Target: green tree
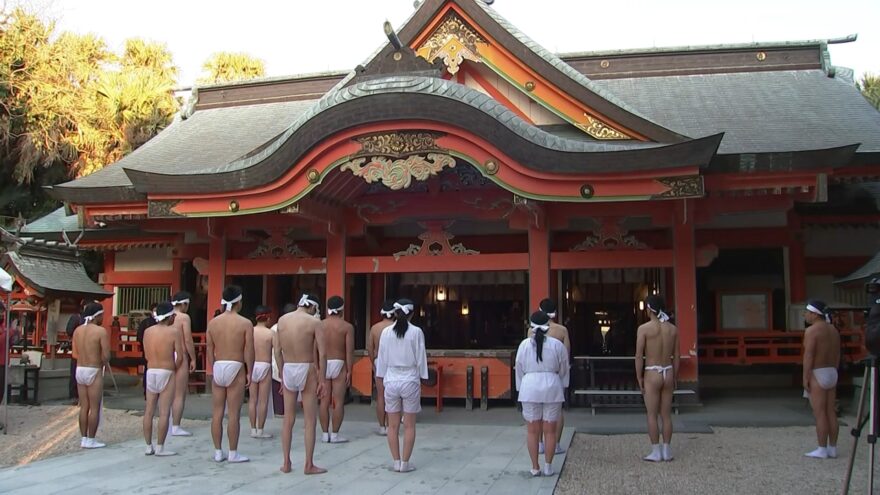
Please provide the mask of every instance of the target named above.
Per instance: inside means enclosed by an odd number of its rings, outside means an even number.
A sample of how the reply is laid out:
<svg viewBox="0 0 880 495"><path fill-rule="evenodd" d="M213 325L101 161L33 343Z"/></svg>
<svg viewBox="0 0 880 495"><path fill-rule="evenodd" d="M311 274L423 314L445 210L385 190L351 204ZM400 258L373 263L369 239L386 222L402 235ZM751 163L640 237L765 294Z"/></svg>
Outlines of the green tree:
<svg viewBox="0 0 880 495"><path fill-rule="evenodd" d="M199 79L200 83L212 84L253 79L265 76L265 65L263 61L244 53L217 52L211 55L203 65L203 71L207 73L205 76Z"/></svg>
<svg viewBox="0 0 880 495"><path fill-rule="evenodd" d="M868 101L876 108L880 111L880 76L870 73L865 73L862 78L857 84L857 86Z"/></svg>
<svg viewBox="0 0 880 495"><path fill-rule="evenodd" d="M135 39L127 41L123 54L117 55L108 50L103 40L95 36L55 32L54 24L18 7L8 12L0 11L0 217L35 216L57 206L43 193L43 187L90 173L116 161L148 140L169 123L178 107L173 92L177 70L165 45Z"/></svg>

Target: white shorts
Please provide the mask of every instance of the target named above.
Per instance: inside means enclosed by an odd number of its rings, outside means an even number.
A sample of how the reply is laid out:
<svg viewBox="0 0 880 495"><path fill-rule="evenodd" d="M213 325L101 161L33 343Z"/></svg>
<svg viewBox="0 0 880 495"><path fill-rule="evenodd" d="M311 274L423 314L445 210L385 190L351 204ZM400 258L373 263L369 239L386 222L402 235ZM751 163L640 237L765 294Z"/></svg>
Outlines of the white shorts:
<svg viewBox="0 0 880 495"><path fill-rule="evenodd" d="M546 403L536 402L522 402L522 414L524 419L529 422L539 421L552 422L557 422L559 419L563 402Z"/></svg>
<svg viewBox="0 0 880 495"><path fill-rule="evenodd" d="M145 379L146 381L146 392L159 394L164 391L174 374L172 370L148 368Z"/></svg>
<svg viewBox="0 0 880 495"><path fill-rule="evenodd" d="M89 386L93 384L98 374L101 370L101 368L89 367L81 366L77 366L75 372L75 378L77 383L82 385Z"/></svg>
<svg viewBox="0 0 880 495"><path fill-rule="evenodd" d="M267 362L255 362L254 365L251 379L252 383L259 383L263 381L269 373L272 367L271 363Z"/></svg>
<svg viewBox="0 0 880 495"><path fill-rule="evenodd" d="M389 413L400 413L402 408L402 412L413 414L421 411L421 406L420 402L421 396L421 386L420 382L405 381L384 382L385 411Z"/></svg>
<svg viewBox="0 0 880 495"><path fill-rule="evenodd" d="M345 365L345 361L336 359L327 359L326 379L330 380L334 380L339 376Z"/></svg>
<svg viewBox="0 0 880 495"><path fill-rule="evenodd" d="M237 376L243 366L243 362L235 361L222 360L213 362L213 381L217 386L224 387L230 386Z"/></svg>
<svg viewBox="0 0 880 495"><path fill-rule="evenodd" d="M283 384L286 389L293 392L301 392L305 388L307 381L309 371L313 363L285 363L282 372Z"/></svg>

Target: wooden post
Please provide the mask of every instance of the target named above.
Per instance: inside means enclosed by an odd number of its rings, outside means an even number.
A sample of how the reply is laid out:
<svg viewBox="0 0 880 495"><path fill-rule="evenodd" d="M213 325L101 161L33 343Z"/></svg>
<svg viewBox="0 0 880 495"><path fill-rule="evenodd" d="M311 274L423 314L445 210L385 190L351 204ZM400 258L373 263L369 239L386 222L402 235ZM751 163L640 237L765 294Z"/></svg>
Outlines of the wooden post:
<svg viewBox="0 0 880 495"><path fill-rule="evenodd" d="M466 410L473 410L474 386L474 369L472 365L468 365L466 369Z"/></svg>
<svg viewBox="0 0 880 495"><path fill-rule="evenodd" d="M529 306L526 313L527 316L537 309L541 300L550 295L550 265L549 242L549 231L546 225L536 226L530 223L528 230L529 262Z"/></svg>
<svg viewBox="0 0 880 495"><path fill-rule="evenodd" d="M346 281L346 271L345 267L346 259L346 234L342 223L336 224L328 224L328 230L326 238L326 253L327 257L326 280L326 299L335 295L345 298ZM326 308L326 300L322 306L322 308Z"/></svg>
<svg viewBox="0 0 880 495"><path fill-rule="evenodd" d="M209 248L208 291L208 299L206 307L207 315L207 321L210 321L213 317L215 310L221 306L222 293L224 289L226 276L226 241L225 234L221 232L216 232L210 235Z"/></svg>
<svg viewBox="0 0 880 495"><path fill-rule="evenodd" d="M367 310L369 311L367 320L370 326L382 320L380 312L385 299L385 275L382 273L374 273L369 274L370 280L370 303Z"/></svg>
<svg viewBox="0 0 880 495"><path fill-rule="evenodd" d="M693 214L694 206L686 199L676 203L673 227L674 249L673 267L674 271L675 313L676 323L679 333L680 347L679 351L681 356L689 356L689 359L682 360L679 378L679 382L692 382L696 386L697 376L697 359L696 278L695 238Z"/></svg>
<svg viewBox="0 0 880 495"><path fill-rule="evenodd" d="M792 211L788 213L788 224L790 231L791 239L788 244L789 281L790 285L789 290L791 303L798 303L803 302L807 299L806 288L806 272L803 233L801 229L801 222L799 216Z"/></svg>

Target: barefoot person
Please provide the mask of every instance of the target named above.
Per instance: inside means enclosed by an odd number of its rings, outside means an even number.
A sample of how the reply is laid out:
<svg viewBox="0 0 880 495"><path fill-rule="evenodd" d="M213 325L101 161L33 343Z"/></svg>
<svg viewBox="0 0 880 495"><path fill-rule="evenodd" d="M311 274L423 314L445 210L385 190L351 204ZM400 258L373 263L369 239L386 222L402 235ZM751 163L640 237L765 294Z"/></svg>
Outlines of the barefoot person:
<svg viewBox="0 0 880 495"><path fill-rule="evenodd" d="M304 415L305 475L326 473L325 469L315 466L313 461L315 441L318 398L323 396L327 385L323 370L326 370L326 358L320 320L314 316L320 309L317 298L306 292L299 301L297 310L280 317L274 344L275 357L280 368L283 382L284 418L282 433L282 444L283 464L280 470L285 473L291 472L290 450L296 411L297 394L301 393ZM317 356L318 363L314 363Z"/></svg>
<svg viewBox="0 0 880 495"><path fill-rule="evenodd" d="M557 303L552 299L546 298L539 303L539 310L545 313L550 320L547 336L552 337L562 342L566 349L566 358L568 361L570 354L570 341L568 331L566 327L553 321L557 314ZM565 449L560 444L564 426L564 411L560 410L559 419L557 427L557 441L555 451L557 455L565 453ZM544 446L543 431L540 431L538 453L543 455L544 451ZM568 397L564 389L564 397Z"/></svg>
<svg viewBox="0 0 880 495"><path fill-rule="evenodd" d="M516 385L519 395L518 399L522 404L522 413L527 425L527 445L532 465L530 472L532 476L549 476L554 474L552 463L556 451L555 446L557 437L556 430L564 398L564 388L568 385L569 377L568 353L560 340L548 336L550 318L540 310L530 316L530 336L523 340L518 348L515 361ZM539 469L538 450L538 438L542 431L546 444L544 469Z"/></svg>
<svg viewBox="0 0 880 495"><path fill-rule="evenodd" d="M271 309L261 305L256 307L255 314L256 324L253 328L255 359L249 390L249 396L248 409L251 428L251 438L271 439L273 435L263 432L267 416L269 400L271 394L272 348L274 333L267 325L271 317Z"/></svg>
<svg viewBox="0 0 880 495"><path fill-rule="evenodd" d="M638 383L643 395L647 413L648 432L652 447L651 453L643 459L651 462L670 461L673 457L670 446L672 434L672 423L671 414L673 394L678 376L680 358L678 333L676 327L669 322L669 318L665 311L665 303L659 295L649 295L645 302L646 310L650 320L638 327L635 360L635 370ZM663 444L659 444L658 415L662 418Z"/></svg>
<svg viewBox="0 0 880 495"><path fill-rule="evenodd" d="M424 334L420 328L412 324L410 320L414 312L414 305L411 300L402 299L394 303L395 315L395 324L384 329L380 338L376 366L376 377L384 383L385 402L388 424L387 439L394 463L393 470L399 472L410 472L416 468L410 463L416 437L416 414L421 411L421 379L428 379L428 373ZM403 452L401 453L399 434L402 413L404 429Z"/></svg>
<svg viewBox="0 0 880 495"><path fill-rule="evenodd" d="M376 413L379 426L377 433L382 436L387 435L387 416L385 410L384 390L383 381L375 377L376 367L376 362L379 345L379 340L384 329L394 324L394 300L389 299L384 302L380 312L383 319L372 326L366 342L367 354L371 362L373 374L373 379L376 385Z"/></svg>
<svg viewBox="0 0 880 495"><path fill-rule="evenodd" d="M809 394L810 402L816 422L816 430L818 447L804 456L815 458L837 458L837 443L839 427L835 410L836 390L838 375L837 370L840 360L840 338L836 329L830 324L831 318L824 301L810 300L807 305L804 314L806 321L809 325L804 336L803 373L803 387Z"/></svg>
<svg viewBox="0 0 880 495"><path fill-rule="evenodd" d="M248 462L248 458L237 452L240 430L240 411L243 400L245 388L249 385L251 373L254 367L254 345L253 328L250 321L238 314L241 308L242 294L241 289L235 286L230 286L223 290L222 303L225 312L210 321L207 326L206 339L207 367L213 374L212 393L212 414L211 432L215 450L214 461L221 462L228 459L230 463ZM229 443L228 457L222 452L222 434L224 407L228 418L227 432Z"/></svg>
<svg viewBox="0 0 880 495"><path fill-rule="evenodd" d="M83 313L83 323L74 331L72 355L77 361L75 376L77 384L80 408L79 423L82 436L81 447L89 449L105 447L106 445L95 440L95 436L98 429L103 391L103 368L109 366L110 352L108 331L101 326L103 322L103 310L101 305L93 302L88 304Z"/></svg>
<svg viewBox="0 0 880 495"><path fill-rule="evenodd" d="M191 319L187 313L190 303L190 293L182 291L175 294L171 302L175 312L174 326L181 334L184 344L184 353L180 364L175 371L175 393L172 405L172 421L171 432L172 436L192 436L189 432L180 427L188 391L189 374L195 371L195 353L191 327Z"/></svg>
<svg viewBox="0 0 880 495"><path fill-rule="evenodd" d="M181 333L172 326L176 315L170 302L163 302L156 305L152 318L155 323L144 331L142 336L144 354L147 361L147 370L144 377L146 390L146 402L143 423L144 436L146 443L145 455L168 456L176 455L175 452L165 450L164 446L168 431L171 405L174 395L175 384L173 380L174 371L183 359L184 345ZM158 402L158 427L156 444L152 444L152 424Z"/></svg>
<svg viewBox="0 0 880 495"><path fill-rule="evenodd" d="M322 440L326 443L343 443L349 441L338 434L344 418L344 404L346 392L351 382L354 354L354 330L352 325L344 320L344 299L339 296L331 296L327 302L327 317L323 320L321 331L324 336L325 349L327 357L325 376L330 388L320 402L319 417L323 433ZM330 426L330 414L332 406L332 430L328 430Z"/></svg>

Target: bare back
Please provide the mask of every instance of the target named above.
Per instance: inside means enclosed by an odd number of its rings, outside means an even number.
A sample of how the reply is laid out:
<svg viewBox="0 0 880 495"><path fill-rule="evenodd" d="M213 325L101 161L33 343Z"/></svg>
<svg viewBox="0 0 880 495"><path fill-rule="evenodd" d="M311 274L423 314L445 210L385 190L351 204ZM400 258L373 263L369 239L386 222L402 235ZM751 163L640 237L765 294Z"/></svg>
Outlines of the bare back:
<svg viewBox="0 0 880 495"><path fill-rule="evenodd" d="M181 341L179 331L172 326L168 325L157 324L145 329L143 340L143 348L149 369L156 369L175 370L175 352L182 354Z"/></svg>
<svg viewBox="0 0 880 495"><path fill-rule="evenodd" d="M813 356L812 369L825 368L830 367L837 368L840 360L840 337L836 329L830 324L824 321L817 321L809 326L805 333L805 346L813 349Z"/></svg>
<svg viewBox="0 0 880 495"><path fill-rule="evenodd" d="M393 325L395 321L388 319L383 319L382 321L378 322L371 327L367 344L367 349L370 360L374 362L378 354L379 345L379 341L383 330L389 326Z"/></svg>
<svg viewBox="0 0 880 495"><path fill-rule="evenodd" d="M348 356L346 343L350 336L353 342L353 326L342 318L330 316L323 320L321 330L324 334L327 359L333 359L349 361Z"/></svg>
<svg viewBox="0 0 880 495"><path fill-rule="evenodd" d="M321 321L301 310L297 310L281 317L278 322L277 334L280 352L284 363L313 363L315 358L316 336L322 323Z"/></svg>
<svg viewBox="0 0 880 495"><path fill-rule="evenodd" d="M673 324L666 322L650 321L639 326L637 334L639 339L644 339L644 355L645 365L650 366L667 366L672 364L676 353L677 329ZM642 356L636 356L637 359Z"/></svg>
<svg viewBox="0 0 880 495"><path fill-rule="evenodd" d="M253 328L254 336L255 362L272 362L272 349L274 333L270 328L258 324Z"/></svg>
<svg viewBox="0 0 880 495"><path fill-rule="evenodd" d="M74 333L73 350L78 366L101 368L105 363L109 362L110 355L109 344L109 337L106 329L96 324L88 323L77 328Z"/></svg>
<svg viewBox="0 0 880 495"><path fill-rule="evenodd" d="M194 355L194 345L191 328L191 320L188 314L177 309L175 309L175 318L172 326L177 329L180 334L181 334L182 340L188 355Z"/></svg>
<svg viewBox="0 0 880 495"><path fill-rule="evenodd" d="M208 322L207 332L213 344L213 350L212 361L224 360L229 361L245 362L245 350L247 343L247 337L252 328L250 321L234 312L225 312Z"/></svg>
<svg viewBox="0 0 880 495"><path fill-rule="evenodd" d="M547 333L548 336L555 338L563 343L565 347L570 355L570 345L569 333L566 327L562 325L552 321L550 321L549 325L550 327Z"/></svg>

